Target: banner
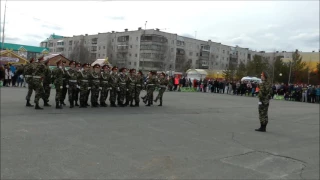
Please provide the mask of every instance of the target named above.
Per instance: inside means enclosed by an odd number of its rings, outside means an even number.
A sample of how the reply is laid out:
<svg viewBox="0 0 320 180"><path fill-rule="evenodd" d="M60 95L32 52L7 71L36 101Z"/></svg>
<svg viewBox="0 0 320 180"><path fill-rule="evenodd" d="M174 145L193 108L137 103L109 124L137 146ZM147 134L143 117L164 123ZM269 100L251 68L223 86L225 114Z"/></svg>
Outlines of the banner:
<svg viewBox="0 0 320 180"><path fill-rule="evenodd" d="M0 57L0 61L11 62L15 62L15 63L19 62L19 58L7 57L2 57L4 56Z"/></svg>

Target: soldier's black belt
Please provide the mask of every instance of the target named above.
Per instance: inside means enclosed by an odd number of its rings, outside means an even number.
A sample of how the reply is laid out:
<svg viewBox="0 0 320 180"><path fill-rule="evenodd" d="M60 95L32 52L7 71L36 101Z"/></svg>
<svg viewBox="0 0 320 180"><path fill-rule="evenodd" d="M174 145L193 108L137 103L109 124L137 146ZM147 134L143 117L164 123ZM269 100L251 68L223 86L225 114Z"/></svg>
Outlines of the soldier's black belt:
<svg viewBox="0 0 320 180"><path fill-rule="evenodd" d="M76 80L69 80L69 82L72 82L76 83L78 81Z"/></svg>
<svg viewBox="0 0 320 180"><path fill-rule="evenodd" d="M119 83L125 85L127 83Z"/></svg>
<svg viewBox="0 0 320 180"><path fill-rule="evenodd" d="M166 86L165 85L161 85L160 88L166 88Z"/></svg>
<svg viewBox="0 0 320 180"><path fill-rule="evenodd" d="M140 86L142 85L138 84L135 86L139 86L142 87Z"/></svg>
<svg viewBox="0 0 320 180"><path fill-rule="evenodd" d="M147 86L154 86L156 84L147 84Z"/></svg>
<svg viewBox="0 0 320 180"><path fill-rule="evenodd" d="M137 84L131 83L130 84L130 85L134 85L133 86Z"/></svg>

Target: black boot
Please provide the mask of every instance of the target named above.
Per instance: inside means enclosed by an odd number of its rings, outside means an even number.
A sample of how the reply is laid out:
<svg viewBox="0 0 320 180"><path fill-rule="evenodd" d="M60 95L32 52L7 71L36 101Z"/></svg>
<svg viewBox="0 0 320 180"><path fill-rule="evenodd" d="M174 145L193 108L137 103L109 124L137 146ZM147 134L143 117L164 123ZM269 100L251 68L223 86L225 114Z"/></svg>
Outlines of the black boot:
<svg viewBox="0 0 320 180"><path fill-rule="evenodd" d="M126 100L125 104L124 102L124 106L128 106L129 105L129 101Z"/></svg>
<svg viewBox="0 0 320 180"><path fill-rule="evenodd" d="M107 107L105 102L100 102L100 106L103 107Z"/></svg>
<svg viewBox="0 0 320 180"><path fill-rule="evenodd" d="M70 103L70 108L73 108L74 106L74 101L71 100Z"/></svg>
<svg viewBox="0 0 320 180"><path fill-rule="evenodd" d="M87 107L84 102L81 102L80 100L80 104L79 108L87 108Z"/></svg>
<svg viewBox="0 0 320 180"><path fill-rule="evenodd" d="M147 105L145 106L151 106L151 104L152 100L149 100Z"/></svg>
<svg viewBox="0 0 320 180"><path fill-rule="evenodd" d="M98 107L98 103L94 102L91 103L91 104L93 108L97 108Z"/></svg>
<svg viewBox="0 0 320 180"><path fill-rule="evenodd" d="M62 109L62 106L59 101L56 101L56 109Z"/></svg>
<svg viewBox="0 0 320 180"><path fill-rule="evenodd" d="M139 101L135 101L135 107L139 107Z"/></svg>
<svg viewBox="0 0 320 180"><path fill-rule="evenodd" d="M61 101L61 104L65 106L67 105L63 102L65 101Z"/></svg>
<svg viewBox="0 0 320 180"><path fill-rule="evenodd" d="M156 103L158 99L158 97L153 101Z"/></svg>
<svg viewBox="0 0 320 180"><path fill-rule="evenodd" d="M31 104L29 100L27 100L26 106L28 107L32 107L35 106Z"/></svg>
<svg viewBox="0 0 320 180"><path fill-rule="evenodd" d="M116 102L112 102L110 103L111 105L109 106L113 107L117 107L115 103Z"/></svg>
<svg viewBox="0 0 320 180"><path fill-rule="evenodd" d="M75 106L79 106L78 101L75 101Z"/></svg>
<svg viewBox="0 0 320 180"><path fill-rule="evenodd" d="M49 102L44 100L44 106L47 107L51 107L51 105L47 103Z"/></svg>
<svg viewBox="0 0 320 180"><path fill-rule="evenodd" d="M130 101L130 107L135 107L135 105L133 105L133 101Z"/></svg>
<svg viewBox="0 0 320 180"><path fill-rule="evenodd" d="M39 106L39 103L36 103L35 109L41 110L44 109Z"/></svg>
<svg viewBox="0 0 320 180"><path fill-rule="evenodd" d="M85 104L86 106L90 106L87 101Z"/></svg>
<svg viewBox="0 0 320 180"><path fill-rule="evenodd" d="M121 103L118 103L120 107L125 107L126 106L123 102L119 102Z"/></svg>
<svg viewBox="0 0 320 180"><path fill-rule="evenodd" d="M160 104L157 106L162 106L162 99L160 97Z"/></svg>
<svg viewBox="0 0 320 180"><path fill-rule="evenodd" d="M264 132L266 132L266 126L261 124L260 128L259 129L255 129L255 131Z"/></svg>

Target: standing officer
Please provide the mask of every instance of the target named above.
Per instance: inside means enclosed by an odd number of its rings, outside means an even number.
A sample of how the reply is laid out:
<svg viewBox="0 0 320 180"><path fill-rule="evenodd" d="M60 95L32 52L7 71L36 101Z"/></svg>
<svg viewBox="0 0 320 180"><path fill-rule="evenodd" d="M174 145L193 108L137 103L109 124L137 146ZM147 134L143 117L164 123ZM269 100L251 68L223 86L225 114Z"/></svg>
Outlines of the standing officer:
<svg viewBox="0 0 320 180"><path fill-rule="evenodd" d="M43 64L44 56L40 56L42 57L38 58L38 62L35 65L34 73L33 77L33 81L35 90L35 96L34 103L36 104L35 109L44 109L39 106L39 99L41 98L45 101L43 102L47 102L44 95L43 82L42 82L45 75L45 72L46 66ZM44 104L44 106L47 106L47 104Z"/></svg>
<svg viewBox="0 0 320 180"><path fill-rule="evenodd" d="M148 75L148 78L146 82L147 95L145 99L144 98L144 103L149 103L145 106L151 106L153 99L153 93L155 89L156 83L157 85L156 79L155 77L156 73L152 71L150 71Z"/></svg>
<svg viewBox="0 0 320 180"><path fill-rule="evenodd" d="M95 108L95 107L99 107L98 100L99 96L99 92L102 88L100 87L101 73L100 66L99 64L95 64L93 67L94 71L90 73L90 77L91 91L91 106Z"/></svg>
<svg viewBox="0 0 320 180"><path fill-rule="evenodd" d="M89 70L90 64L86 63L82 65L83 69L78 75L78 83L80 91L80 108L87 108L88 95L89 89Z"/></svg>
<svg viewBox="0 0 320 180"><path fill-rule="evenodd" d="M106 100L107 99L110 88L109 82L110 76L110 67L107 65L103 65L102 68L103 71L101 73L101 86L102 90L101 88L100 99L100 106L105 107L107 107Z"/></svg>
<svg viewBox="0 0 320 180"><path fill-rule="evenodd" d="M70 61L69 65L70 67L71 68L66 71L67 73L68 83L66 87L68 88L68 97L70 105L70 108L73 108L74 106L74 102L76 98L78 85L77 82L77 77L78 73L75 68L75 61Z"/></svg>
<svg viewBox="0 0 320 180"><path fill-rule="evenodd" d="M142 71L139 71L136 76L135 92L134 99L135 97L135 106L138 107L139 105L140 99L139 99L141 91L142 91L144 83L144 79Z"/></svg>
<svg viewBox="0 0 320 180"><path fill-rule="evenodd" d="M28 92L26 98L26 102L27 100L26 105L28 107L32 107L35 105L30 104L30 100L33 90L34 90L33 75L35 63L34 62L34 58L31 58L28 64L24 66L24 74L25 80L28 85Z"/></svg>
<svg viewBox="0 0 320 180"><path fill-rule="evenodd" d="M266 132L266 127L268 123L268 114L269 102L272 96L272 87L269 81L267 72L262 72L261 77L262 83L258 86L260 86L259 94L258 95L259 101L259 105L258 110L259 108L259 113L260 125L261 125L259 129L255 129L256 131L265 132Z"/></svg>
<svg viewBox="0 0 320 180"><path fill-rule="evenodd" d="M127 81L127 86L128 88L127 95L126 99L129 104L130 102L130 107L134 107L133 102L135 94L136 78L136 71L135 69L131 69L130 68L129 73Z"/></svg>
<svg viewBox="0 0 320 180"><path fill-rule="evenodd" d="M115 103L117 98L117 93L119 89L119 76L117 72L118 72L118 69L115 65L113 68L112 66L112 71L110 75L110 81L109 79L110 89L111 87L110 92L110 96L109 100L110 100L111 107L117 107Z"/></svg>
<svg viewBox="0 0 320 180"><path fill-rule="evenodd" d="M66 62L64 60L62 63L62 70L64 71L63 82L62 94L61 99L61 104L63 105L67 105L64 103L64 99L65 100L68 89L67 90L68 79L66 71L66 67L65 66Z"/></svg>
<svg viewBox="0 0 320 180"><path fill-rule="evenodd" d="M80 74L81 70L81 63L80 62L76 62L76 68L77 78ZM77 88L75 98L75 106L79 106L78 102L79 98L79 94L80 90L81 89Z"/></svg>
<svg viewBox="0 0 320 180"><path fill-rule="evenodd" d="M157 96L155 100L153 101L156 102L157 102L158 98L160 100L160 104L157 106L162 106L163 99L163 95L166 90L168 83L168 81L164 72L163 71L160 75L160 78L158 80L158 87L160 88Z"/></svg>
<svg viewBox="0 0 320 180"><path fill-rule="evenodd" d="M48 101L43 103L47 105L48 106L52 106L48 104L51 90L52 82L52 76L51 69L49 67L49 62L48 60L44 63L45 65L45 73L43 81L44 95L44 100L45 98L46 100Z"/></svg>
<svg viewBox="0 0 320 180"><path fill-rule="evenodd" d="M54 69L52 74L53 74L54 83L56 91L55 102L56 100L56 109L62 109L62 105L60 100L61 100L63 84L63 80L64 74L65 73L62 66L62 62L61 58L55 63L57 64L57 68Z"/></svg>
<svg viewBox="0 0 320 180"><path fill-rule="evenodd" d="M125 107L124 100L126 95L127 89L127 81L126 68L122 68L118 71L120 71L119 78L119 92L118 105L121 107Z"/></svg>

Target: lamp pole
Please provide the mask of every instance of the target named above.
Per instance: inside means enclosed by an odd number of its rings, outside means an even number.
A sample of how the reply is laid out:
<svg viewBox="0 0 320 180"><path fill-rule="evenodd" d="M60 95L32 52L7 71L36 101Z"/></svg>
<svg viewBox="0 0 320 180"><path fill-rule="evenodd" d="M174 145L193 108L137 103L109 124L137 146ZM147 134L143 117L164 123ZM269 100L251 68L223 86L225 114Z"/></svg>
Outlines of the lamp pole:
<svg viewBox="0 0 320 180"><path fill-rule="evenodd" d="M6 0L4 14L3 26L3 30L2 41L2 49L4 49L4 36L5 28L5 24L6 10L7 0Z"/></svg>

